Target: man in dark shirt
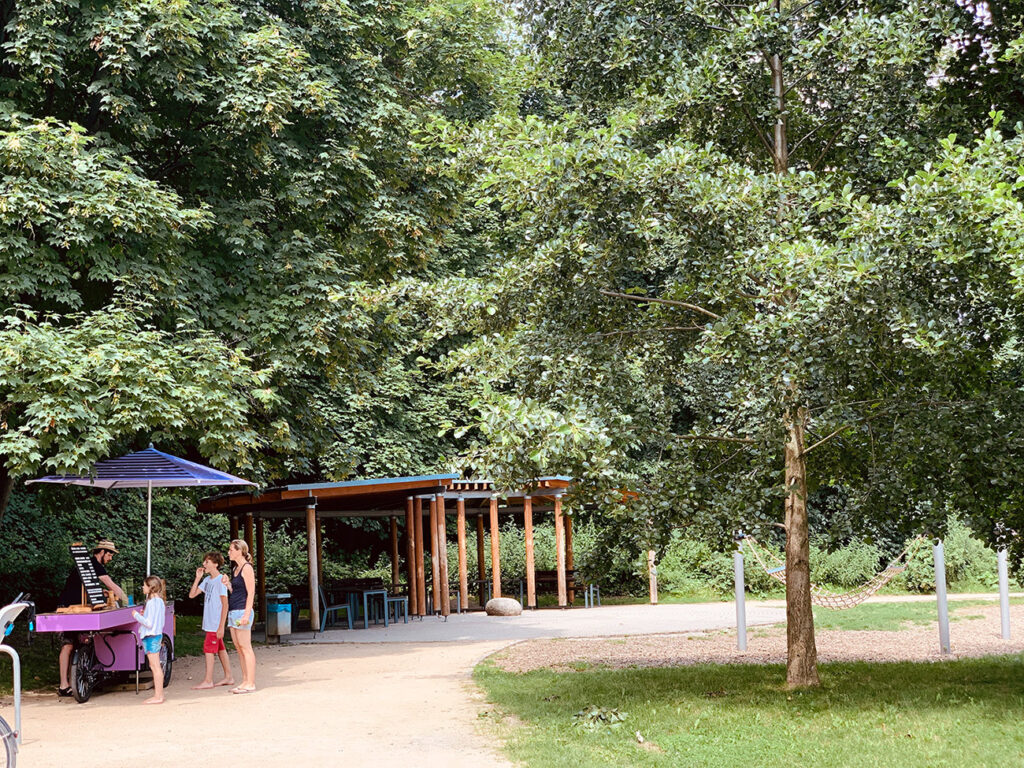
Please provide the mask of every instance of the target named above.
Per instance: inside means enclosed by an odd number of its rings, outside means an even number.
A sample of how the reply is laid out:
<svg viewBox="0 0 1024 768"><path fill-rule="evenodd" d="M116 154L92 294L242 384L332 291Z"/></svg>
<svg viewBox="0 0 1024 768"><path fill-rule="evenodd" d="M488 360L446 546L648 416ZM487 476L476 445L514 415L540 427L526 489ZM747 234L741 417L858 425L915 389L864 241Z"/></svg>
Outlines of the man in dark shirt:
<svg viewBox="0 0 1024 768"><path fill-rule="evenodd" d="M105 567L118 552L112 541L100 540L93 549L92 563L99 581L108 589L114 592L122 603L126 603L126 596L120 587L111 579ZM74 645L73 634L61 634L62 644L59 659L60 682L58 692L58 696L71 696L69 679L70 660ZM58 599L58 607L82 604L82 582L77 566L70 571Z"/></svg>

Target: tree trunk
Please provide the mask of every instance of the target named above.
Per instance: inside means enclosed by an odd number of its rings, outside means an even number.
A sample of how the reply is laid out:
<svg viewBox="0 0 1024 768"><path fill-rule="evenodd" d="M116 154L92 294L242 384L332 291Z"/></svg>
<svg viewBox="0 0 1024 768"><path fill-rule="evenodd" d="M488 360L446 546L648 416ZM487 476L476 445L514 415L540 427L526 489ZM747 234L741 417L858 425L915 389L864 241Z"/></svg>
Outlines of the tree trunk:
<svg viewBox="0 0 1024 768"><path fill-rule="evenodd" d="M6 457L0 455L0 523L2 525L13 487L14 480L5 466L5 461Z"/></svg>
<svg viewBox="0 0 1024 768"><path fill-rule="evenodd" d="M796 405L786 416L787 439L785 450L785 477L787 493L785 509L786 547L787 673L787 686L791 688L820 686L816 665L817 660L811 597L811 587L809 567L809 534L808 527L804 433L807 417L806 408ZM771 76L776 118L773 133L773 167L777 175L784 176L789 173L789 159L783 60L777 52L766 57ZM780 223L786 219L789 205L781 184L777 218ZM786 299L794 306L800 299L793 290ZM782 0L774 0L776 13L782 13Z"/></svg>
<svg viewBox="0 0 1024 768"><path fill-rule="evenodd" d="M816 650L811 595L805 459L803 455L806 411L801 408L787 417L788 438L785 448L786 514L786 553L787 667L787 686L791 688L815 686L820 684L816 667Z"/></svg>

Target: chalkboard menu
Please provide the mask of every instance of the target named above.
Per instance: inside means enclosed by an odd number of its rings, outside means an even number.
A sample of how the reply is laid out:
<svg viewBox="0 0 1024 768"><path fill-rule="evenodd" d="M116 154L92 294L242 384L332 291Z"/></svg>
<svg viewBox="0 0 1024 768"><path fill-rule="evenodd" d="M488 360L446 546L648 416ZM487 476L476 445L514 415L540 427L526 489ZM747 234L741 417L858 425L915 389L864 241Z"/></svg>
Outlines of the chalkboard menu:
<svg viewBox="0 0 1024 768"><path fill-rule="evenodd" d="M70 547L70 552L79 573L86 595L86 603L90 605L102 605L106 603L102 584L99 580L92 561L92 556L83 543L72 543Z"/></svg>

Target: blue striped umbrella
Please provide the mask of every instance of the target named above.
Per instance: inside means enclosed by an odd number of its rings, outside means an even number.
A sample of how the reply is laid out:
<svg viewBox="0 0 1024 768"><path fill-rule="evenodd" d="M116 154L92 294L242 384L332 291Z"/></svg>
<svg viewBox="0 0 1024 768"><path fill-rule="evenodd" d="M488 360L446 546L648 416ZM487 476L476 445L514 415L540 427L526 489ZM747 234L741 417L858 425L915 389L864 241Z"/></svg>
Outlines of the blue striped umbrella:
<svg viewBox="0 0 1024 768"><path fill-rule="evenodd" d="M96 462L90 475L52 475L29 481L25 484L44 483L86 486L105 489L122 488L147 488L147 550L146 573L151 574L151 539L152 487L187 487L245 485L256 485L251 482L219 470L159 451L151 445L146 449L117 458Z"/></svg>

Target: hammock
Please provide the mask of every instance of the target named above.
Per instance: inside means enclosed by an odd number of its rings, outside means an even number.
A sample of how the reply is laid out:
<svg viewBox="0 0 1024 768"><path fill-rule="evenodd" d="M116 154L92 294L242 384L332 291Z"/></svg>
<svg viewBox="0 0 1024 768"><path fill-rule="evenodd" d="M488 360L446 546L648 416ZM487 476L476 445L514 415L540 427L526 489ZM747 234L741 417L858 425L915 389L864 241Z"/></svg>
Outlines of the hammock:
<svg viewBox="0 0 1024 768"><path fill-rule="evenodd" d="M899 556L890 562L887 567L865 583L845 593L835 593L812 584L811 589L812 603L821 607L837 610L852 608L870 598L896 576L906 570L908 559L925 539L919 536L910 543ZM747 536L740 541L749 546L751 552L768 575L785 584L785 562L769 550L761 548L753 537ZM775 561L775 566L769 566L766 562L765 557Z"/></svg>

